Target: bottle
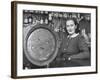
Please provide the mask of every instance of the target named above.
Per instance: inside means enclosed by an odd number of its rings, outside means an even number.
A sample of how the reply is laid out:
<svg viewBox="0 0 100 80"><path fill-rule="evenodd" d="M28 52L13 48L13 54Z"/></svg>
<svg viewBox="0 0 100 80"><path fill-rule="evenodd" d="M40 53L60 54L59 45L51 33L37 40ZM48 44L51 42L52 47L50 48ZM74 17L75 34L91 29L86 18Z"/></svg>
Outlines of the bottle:
<svg viewBox="0 0 100 80"><path fill-rule="evenodd" d="M52 14L49 14L49 19L51 22L52 18Z"/></svg>
<svg viewBox="0 0 100 80"><path fill-rule="evenodd" d="M48 20L49 19L45 18L45 24L48 24Z"/></svg>
<svg viewBox="0 0 100 80"><path fill-rule="evenodd" d="M40 19L40 24L43 24L43 18Z"/></svg>

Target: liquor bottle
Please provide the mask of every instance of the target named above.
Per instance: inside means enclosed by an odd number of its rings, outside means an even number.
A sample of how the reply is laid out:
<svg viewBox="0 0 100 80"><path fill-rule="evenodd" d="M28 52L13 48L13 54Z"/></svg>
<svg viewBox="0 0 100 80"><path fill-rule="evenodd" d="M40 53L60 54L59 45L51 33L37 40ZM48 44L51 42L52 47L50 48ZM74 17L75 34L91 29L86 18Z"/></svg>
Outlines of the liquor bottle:
<svg viewBox="0 0 100 80"><path fill-rule="evenodd" d="M40 24L43 24L43 18L40 19Z"/></svg>
<svg viewBox="0 0 100 80"><path fill-rule="evenodd" d="M52 14L50 12L49 17L49 21L53 20L52 19Z"/></svg>
<svg viewBox="0 0 100 80"><path fill-rule="evenodd" d="M48 20L49 19L45 18L45 24L48 24Z"/></svg>
<svg viewBox="0 0 100 80"><path fill-rule="evenodd" d="M27 24L28 23L28 19L26 17L24 20L24 24Z"/></svg>

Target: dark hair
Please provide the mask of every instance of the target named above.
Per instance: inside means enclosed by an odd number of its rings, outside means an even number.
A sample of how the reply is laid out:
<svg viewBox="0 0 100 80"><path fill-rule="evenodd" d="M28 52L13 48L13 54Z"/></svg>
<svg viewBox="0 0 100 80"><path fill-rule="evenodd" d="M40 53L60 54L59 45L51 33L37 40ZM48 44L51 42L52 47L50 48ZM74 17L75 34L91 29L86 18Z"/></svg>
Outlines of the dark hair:
<svg viewBox="0 0 100 80"><path fill-rule="evenodd" d="M77 18L67 18L65 22L66 25L66 23L67 21L72 20L77 27L75 31L75 33L79 33L80 32L79 27L79 25L76 19ZM66 28L64 28L66 33L69 34L67 31L66 26L64 27Z"/></svg>

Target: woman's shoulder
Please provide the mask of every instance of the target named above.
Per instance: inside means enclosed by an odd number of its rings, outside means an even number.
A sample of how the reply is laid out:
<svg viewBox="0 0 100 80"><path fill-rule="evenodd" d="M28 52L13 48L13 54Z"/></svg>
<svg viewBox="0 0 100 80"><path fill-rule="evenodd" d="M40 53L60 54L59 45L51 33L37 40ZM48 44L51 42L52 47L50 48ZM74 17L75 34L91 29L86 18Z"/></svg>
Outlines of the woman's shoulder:
<svg viewBox="0 0 100 80"><path fill-rule="evenodd" d="M79 39L84 39L84 38L81 34L77 33L76 36L75 36L71 38L75 40L76 38L76 40Z"/></svg>
<svg viewBox="0 0 100 80"><path fill-rule="evenodd" d="M81 39L85 39L84 38L80 33L77 37L77 38Z"/></svg>
<svg viewBox="0 0 100 80"><path fill-rule="evenodd" d="M83 43L81 44L86 44L86 41L84 37L83 37L80 33L77 37L78 40L77 40L79 44Z"/></svg>

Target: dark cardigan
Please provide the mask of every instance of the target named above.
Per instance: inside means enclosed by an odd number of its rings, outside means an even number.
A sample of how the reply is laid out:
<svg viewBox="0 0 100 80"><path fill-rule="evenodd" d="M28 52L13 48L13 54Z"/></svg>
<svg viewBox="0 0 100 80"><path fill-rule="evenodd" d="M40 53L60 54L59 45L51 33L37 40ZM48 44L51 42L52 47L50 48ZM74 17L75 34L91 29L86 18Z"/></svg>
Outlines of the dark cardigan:
<svg viewBox="0 0 100 80"><path fill-rule="evenodd" d="M88 46L85 41L84 36L83 38L80 34L78 35L77 36L73 38L65 37L62 42L61 45L61 52L67 55L71 55L72 57L73 58L77 58L75 59L79 58L77 59L81 58L79 59L88 58L89 56L89 51Z"/></svg>

